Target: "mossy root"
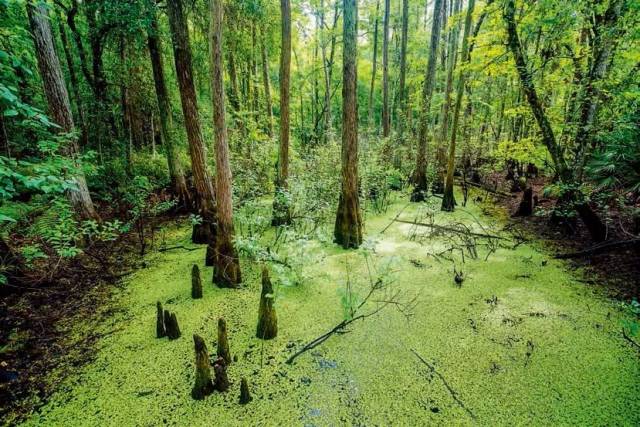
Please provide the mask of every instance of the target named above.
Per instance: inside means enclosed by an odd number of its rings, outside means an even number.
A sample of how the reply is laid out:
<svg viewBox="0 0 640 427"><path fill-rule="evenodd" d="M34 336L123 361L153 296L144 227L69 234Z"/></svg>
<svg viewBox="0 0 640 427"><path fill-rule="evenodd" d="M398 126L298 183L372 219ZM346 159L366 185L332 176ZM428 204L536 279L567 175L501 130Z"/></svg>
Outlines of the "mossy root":
<svg viewBox="0 0 640 427"><path fill-rule="evenodd" d="M275 309L273 305L274 299L274 294L273 287L270 280L268 269L264 265L262 272L262 289L260 301L259 312L256 336L261 339L274 339L277 335L277 318Z"/></svg>
<svg viewBox="0 0 640 427"><path fill-rule="evenodd" d="M181 334L178 323L175 313L172 313L165 309L164 314L164 321L166 330L166 334L170 340L174 340L180 338Z"/></svg>
<svg viewBox="0 0 640 427"><path fill-rule="evenodd" d="M230 352L228 339L227 334L227 329L226 322L223 318L219 318L218 323L218 332L217 355L218 357L222 357L228 366L232 360Z"/></svg>
<svg viewBox="0 0 640 427"><path fill-rule="evenodd" d="M212 379L210 367L210 363L207 348L203 338L195 334L193 336L195 352L195 383L190 396L197 400L200 400L214 391L214 385Z"/></svg>
<svg viewBox="0 0 640 427"><path fill-rule="evenodd" d="M215 381L214 384L215 389L221 392L224 392L228 390L230 385L226 370L226 365L225 361L222 357L218 357L214 364Z"/></svg>
<svg viewBox="0 0 640 427"><path fill-rule="evenodd" d="M163 310L161 302L157 302L157 309L156 330L156 334L157 338L162 338L166 336L166 331Z"/></svg>
<svg viewBox="0 0 640 427"><path fill-rule="evenodd" d="M202 283L200 272L198 265L194 264L192 268L192 284L191 295L193 299L198 299L202 298L203 294Z"/></svg>
<svg viewBox="0 0 640 427"><path fill-rule="evenodd" d="M246 379L247 378L242 378L241 381L240 388L240 392L239 403L243 405L248 403L252 400L252 396L250 394L248 383Z"/></svg>

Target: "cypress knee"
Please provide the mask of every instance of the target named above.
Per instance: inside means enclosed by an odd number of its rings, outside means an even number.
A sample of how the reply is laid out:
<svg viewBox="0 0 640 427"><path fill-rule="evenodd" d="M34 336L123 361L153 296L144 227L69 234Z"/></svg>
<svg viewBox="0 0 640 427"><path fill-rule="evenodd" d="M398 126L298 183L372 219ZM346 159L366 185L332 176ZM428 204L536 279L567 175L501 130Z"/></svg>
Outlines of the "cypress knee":
<svg viewBox="0 0 640 427"><path fill-rule="evenodd" d="M263 267L262 274L262 288L259 311L259 316L256 335L258 338L265 339L274 339L277 335L277 318L274 306L274 294L273 287L270 280L267 267Z"/></svg>
<svg viewBox="0 0 640 427"><path fill-rule="evenodd" d="M226 363L222 357L218 357L214 364L215 381L214 384L215 389L221 392L227 391L229 387L229 382L226 370Z"/></svg>
<svg viewBox="0 0 640 427"><path fill-rule="evenodd" d="M162 306L160 302L157 302L157 315L156 330L157 338L162 338L166 336L166 332L164 319L163 310Z"/></svg>
<svg viewBox="0 0 640 427"><path fill-rule="evenodd" d="M172 313L165 309L164 314L164 319L166 331L166 334L170 340L174 340L180 337L181 335L177 320L175 313Z"/></svg>
<svg viewBox="0 0 640 427"><path fill-rule="evenodd" d="M202 337L194 334L193 336L195 351L196 368L195 377L195 383L191 393L192 397L197 400L200 400L213 392L214 386L211 375L209 358L206 345Z"/></svg>
<svg viewBox="0 0 640 427"><path fill-rule="evenodd" d="M240 390L240 394L239 403L244 405L245 404L249 403L252 399L246 378L242 378L241 381Z"/></svg>
<svg viewBox="0 0 640 427"><path fill-rule="evenodd" d="M231 357L228 340L226 322L223 318L219 318L218 323L218 332L217 355L218 357L222 357L228 366L231 362Z"/></svg>
<svg viewBox="0 0 640 427"><path fill-rule="evenodd" d="M197 265L193 265L192 270L192 287L191 294L193 299L200 299L203 295L202 284L199 267Z"/></svg>

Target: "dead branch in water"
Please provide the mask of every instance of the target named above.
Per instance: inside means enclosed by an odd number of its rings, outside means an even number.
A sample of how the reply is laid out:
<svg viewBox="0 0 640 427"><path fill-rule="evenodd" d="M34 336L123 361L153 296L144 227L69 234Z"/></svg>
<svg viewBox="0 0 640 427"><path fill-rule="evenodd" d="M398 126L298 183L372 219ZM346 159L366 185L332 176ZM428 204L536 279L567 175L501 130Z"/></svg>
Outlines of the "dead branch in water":
<svg viewBox="0 0 640 427"><path fill-rule="evenodd" d="M405 223L408 224L427 227L438 230L455 233L468 235L478 237L492 239L505 240L509 240L508 238L496 235L487 234L481 233L476 233L466 229L454 227L440 226L442 225L424 223L415 221L410 221L398 219L394 219L395 222Z"/></svg>
<svg viewBox="0 0 640 427"><path fill-rule="evenodd" d="M410 349L422 363L428 367L432 373L439 377L454 400L471 418L475 420L476 418L475 414L462 402L458 396L456 391L451 387L443 375L435 369L435 366L430 363L423 358L416 350Z"/></svg>
<svg viewBox="0 0 640 427"><path fill-rule="evenodd" d="M335 334L345 333L348 326L359 320L363 320L367 318L375 315L387 307L392 306L396 307L405 317L409 318L417 303L417 296L408 301L401 301L399 290L387 296L382 295L379 299L375 297L389 288L390 282L386 281L381 277L374 278L372 274L368 259L365 254L369 275L370 287L367 294L358 305L350 310L350 317L345 319L328 331L308 343L286 360L286 364L292 364L299 356L312 349L318 346ZM377 307L366 313L359 313L368 302L377 303ZM347 279L347 292L351 292L349 279ZM349 274L347 264L347 278Z"/></svg>

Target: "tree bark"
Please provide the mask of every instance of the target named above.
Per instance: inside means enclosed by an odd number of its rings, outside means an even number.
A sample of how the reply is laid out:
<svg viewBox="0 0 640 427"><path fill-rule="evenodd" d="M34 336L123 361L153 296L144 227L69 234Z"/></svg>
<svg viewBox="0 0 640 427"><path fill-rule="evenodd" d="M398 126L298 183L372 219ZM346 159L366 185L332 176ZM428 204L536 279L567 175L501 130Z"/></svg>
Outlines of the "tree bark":
<svg viewBox="0 0 640 427"><path fill-rule="evenodd" d="M70 133L75 130L67 89L64 80L59 60L54 47L53 39L46 5L41 3L36 5L33 1L29 0L26 5L30 26L34 41L38 66L42 80L49 111L54 122L59 125L63 132ZM74 137L63 148L63 153L72 160L76 168L72 180L77 187L67 193L71 203L78 215L83 218L99 218L95 210L86 182L79 156L77 142Z"/></svg>
<svg viewBox="0 0 640 427"><path fill-rule="evenodd" d="M374 98L375 80L377 68L378 32L378 24L379 20L378 17L380 2L380 0L377 0L376 5L375 21L374 25L373 40L373 51L372 70L372 74L369 93L368 112L368 125L371 130L374 126L373 120L374 110L374 104L373 100Z"/></svg>
<svg viewBox="0 0 640 427"><path fill-rule="evenodd" d="M383 23L383 62L382 66L383 70L383 99L382 122L383 138L390 136L391 118L389 103L389 61L388 56L389 34L390 0L384 0L385 2L384 18Z"/></svg>
<svg viewBox="0 0 640 427"><path fill-rule="evenodd" d="M453 189L455 162L456 142L460 113L464 92L466 78L466 74L464 67L468 64L470 59L469 44L469 37L473 12L475 5L475 0L469 0L467 12L465 20L464 31L462 46L462 55L461 68L457 82L456 93L456 99L454 107L450 144L444 193L441 209L444 211L454 211L456 203L454 196Z"/></svg>
<svg viewBox="0 0 640 427"><path fill-rule="evenodd" d="M214 236L213 228L215 212L215 203L214 190L206 163L205 150L199 118L199 113L193 75L192 57L187 25L183 10L182 0L167 0L167 10L173 42L174 58L177 78L180 91L180 95L191 159L193 178L196 191L195 200L202 222L194 226L194 231L192 238L194 243L211 243Z"/></svg>
<svg viewBox="0 0 640 427"><path fill-rule="evenodd" d="M273 137L273 116L271 95L269 73L269 66L266 47L266 43L265 39L264 28L261 35L261 51L262 73L264 87L265 99L265 106L267 117L267 133L270 138Z"/></svg>
<svg viewBox="0 0 640 427"><path fill-rule="evenodd" d="M163 66L161 41L159 37L159 32L157 18L155 8L151 12L151 26L148 34L147 43L151 62L159 114L160 132L166 155L173 193L177 197L180 204L190 207L191 199L182 167L178 159L172 126L170 100L166 85Z"/></svg>
<svg viewBox="0 0 640 427"><path fill-rule="evenodd" d="M343 0L343 81L342 94L343 98L342 131L342 186L336 218L334 234L335 242L346 248L358 248L362 242L362 221L359 203L358 184L358 130L357 77L357 0Z"/></svg>
<svg viewBox="0 0 640 427"><path fill-rule="evenodd" d="M404 141L404 132L408 116L407 111L406 75L406 62L408 38L408 29L409 13L408 0L402 0L402 20L401 39L399 80L398 97L399 101L398 106L397 120L398 133L402 144Z"/></svg>
<svg viewBox="0 0 640 427"><path fill-rule="evenodd" d="M71 83L71 87L76 104L78 122L82 132L81 136L82 146L86 146L88 141L87 131L82 100L79 89L79 84L74 63L69 44L66 31L64 27L62 19L58 19L59 27L59 32L67 66Z"/></svg>
<svg viewBox="0 0 640 427"><path fill-rule="evenodd" d="M241 281L241 275L238 255L233 242L234 232L232 190L232 176L229 159L228 137L225 116L225 97L223 76L222 41L223 11L222 0L212 0L210 4L210 25L209 38L211 83L212 81L213 122L216 140L215 148L216 154L216 175L215 186L217 205L216 214L217 224L215 240L214 265L214 274L213 281L220 287L227 287L236 288Z"/></svg>
<svg viewBox="0 0 640 427"><path fill-rule="evenodd" d="M442 8L443 0L434 0L434 9L432 21L430 47L426 73L423 86L421 101L421 106L418 141L418 145L416 167L414 178L414 189L410 200L417 203L425 200L427 195L428 185L426 175L427 162L426 157L427 141L427 137L429 122L429 116L433 91L437 61L437 50L440 40L440 28L442 16Z"/></svg>
<svg viewBox="0 0 640 427"><path fill-rule="evenodd" d="M459 34L459 24L455 24L449 31L448 36L446 86L444 94L444 101L440 125L440 135L437 147L436 181L433 187L434 193L444 192L444 187L446 168L445 152L450 128L450 118L451 96L453 88L453 72L456 66L457 60L457 53ZM459 13L461 5L461 0L455 0L452 14L455 15Z"/></svg>
<svg viewBox="0 0 640 427"><path fill-rule="evenodd" d="M288 199L289 160L290 108L290 75L291 53L291 17L290 0L281 0L281 46L280 69L280 139L277 169L276 190L273 206L273 212L272 225L276 226L290 224L291 222L290 205Z"/></svg>

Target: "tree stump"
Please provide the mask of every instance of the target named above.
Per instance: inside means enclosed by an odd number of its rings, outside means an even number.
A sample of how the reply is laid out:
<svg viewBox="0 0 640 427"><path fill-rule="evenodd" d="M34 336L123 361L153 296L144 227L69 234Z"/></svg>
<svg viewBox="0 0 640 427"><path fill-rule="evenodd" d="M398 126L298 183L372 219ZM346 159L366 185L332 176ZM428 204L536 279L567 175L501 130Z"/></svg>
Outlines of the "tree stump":
<svg viewBox="0 0 640 427"><path fill-rule="evenodd" d="M260 301L258 322L256 336L261 339L271 339L277 337L277 318L274 306L273 307L274 299L273 287L269 277L268 269L264 265L262 272L262 289Z"/></svg>
<svg viewBox="0 0 640 427"><path fill-rule="evenodd" d="M527 187L524 191L522 199L517 210L512 217L523 217L532 215L533 211L533 190L531 187Z"/></svg>
<svg viewBox="0 0 640 427"><path fill-rule="evenodd" d="M249 403L252 399L246 378L242 378L241 380L240 389L240 394L239 403L244 405L245 404Z"/></svg>
<svg viewBox="0 0 640 427"><path fill-rule="evenodd" d="M166 334L170 340L174 340L180 337L181 333L178 324L177 318L175 314L165 310L164 313L164 319L166 331Z"/></svg>
<svg viewBox="0 0 640 427"><path fill-rule="evenodd" d="M157 302L157 313L156 332L157 338L162 338L166 336L166 331L164 317L163 310L162 306L160 302Z"/></svg>
<svg viewBox="0 0 640 427"><path fill-rule="evenodd" d="M217 356L222 357L228 366L232 360L229 347L227 332L226 322L223 318L219 318L218 323L218 333L217 352Z"/></svg>
<svg viewBox="0 0 640 427"><path fill-rule="evenodd" d="M211 374L209 357L206 345L203 338L194 334L193 336L195 351L196 372L195 373L195 383L191 393L192 397L197 400L200 400L214 391L214 386Z"/></svg>
<svg viewBox="0 0 640 427"><path fill-rule="evenodd" d="M203 294L201 277L199 268L197 265L193 265L192 270L192 286L191 295L193 299L198 299L202 298Z"/></svg>
<svg viewBox="0 0 640 427"><path fill-rule="evenodd" d="M214 385L215 389L221 392L227 391L230 385L229 382L226 370L226 363L222 357L218 357L215 362L214 365L215 380Z"/></svg>

